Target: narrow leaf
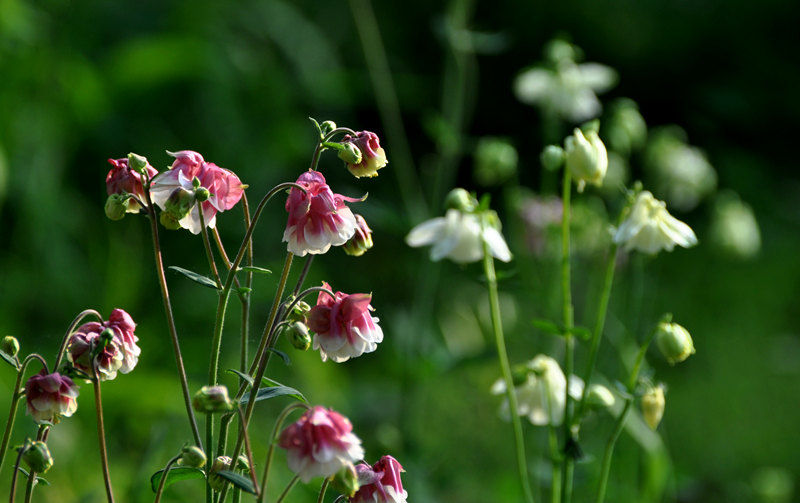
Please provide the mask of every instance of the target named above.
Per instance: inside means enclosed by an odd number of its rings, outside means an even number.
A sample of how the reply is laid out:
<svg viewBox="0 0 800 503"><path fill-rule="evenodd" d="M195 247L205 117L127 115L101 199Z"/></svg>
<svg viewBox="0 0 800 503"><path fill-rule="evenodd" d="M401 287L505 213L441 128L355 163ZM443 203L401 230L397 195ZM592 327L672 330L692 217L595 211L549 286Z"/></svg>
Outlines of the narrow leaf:
<svg viewBox="0 0 800 503"><path fill-rule="evenodd" d="M168 269L174 271L199 284L216 290L217 286L215 282L211 279L207 277L186 269L181 268L176 266L169 266Z"/></svg>
<svg viewBox="0 0 800 503"><path fill-rule="evenodd" d="M588 340L592 337L592 332L588 328L584 327L573 327L572 334L583 340Z"/></svg>
<svg viewBox="0 0 800 503"><path fill-rule="evenodd" d="M19 370L19 366L14 358L3 351L0 350L0 357L15 368L15 369Z"/></svg>
<svg viewBox="0 0 800 503"><path fill-rule="evenodd" d="M256 493L255 489L250 479L240 474L231 471L225 470L217 472L217 475L231 482L231 483L244 491L255 495Z"/></svg>
<svg viewBox="0 0 800 503"><path fill-rule="evenodd" d="M50 483L45 479L37 475L36 478L36 482L44 484L46 486L50 486ZM23 468L22 467L18 467L19 471L20 471L28 478L30 477L29 472Z"/></svg>
<svg viewBox="0 0 800 503"><path fill-rule="evenodd" d="M269 351L279 356L283 359L284 363L287 367L291 365L291 361L289 357L285 352L278 350L274 348L268 348Z"/></svg>
<svg viewBox="0 0 800 503"><path fill-rule="evenodd" d="M300 392L293 388L285 386L273 386L259 389L255 398L256 402L286 395L294 397L302 401L307 403L307 401ZM248 393L241 398L240 402L243 406L248 403L251 395Z"/></svg>
<svg viewBox="0 0 800 503"><path fill-rule="evenodd" d="M288 390L294 391L294 393L289 395L304 403L308 403L307 399L298 391L290 387L284 385L267 377L262 377L262 383L269 387L282 387Z"/></svg>
<svg viewBox="0 0 800 503"><path fill-rule="evenodd" d="M532 323L534 327L546 333L562 336L563 334L563 329L557 324L548 320L540 319L533 319Z"/></svg>
<svg viewBox="0 0 800 503"><path fill-rule="evenodd" d="M272 271L268 269L255 266L244 266L239 268L240 271L259 273L266 274L270 274L273 272Z"/></svg>
<svg viewBox="0 0 800 503"><path fill-rule="evenodd" d="M227 371L236 375L246 382L252 387L254 382L253 378L248 374L239 371L234 369L228 369Z"/></svg>
<svg viewBox="0 0 800 503"><path fill-rule="evenodd" d="M205 478L205 474L201 469L190 467L174 467L170 469L165 482L165 488L176 482L184 480ZM163 468L152 475L150 480L152 490L154 493L158 491L158 487L164 472Z"/></svg>

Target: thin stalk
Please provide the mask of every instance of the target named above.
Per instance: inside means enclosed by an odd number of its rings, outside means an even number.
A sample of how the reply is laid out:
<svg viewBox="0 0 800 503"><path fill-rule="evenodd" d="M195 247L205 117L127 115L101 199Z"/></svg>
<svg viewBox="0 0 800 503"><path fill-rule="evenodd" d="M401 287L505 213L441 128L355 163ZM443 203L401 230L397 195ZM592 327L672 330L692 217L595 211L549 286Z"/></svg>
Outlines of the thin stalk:
<svg viewBox="0 0 800 503"><path fill-rule="evenodd" d="M286 407L281 413L274 424L269 446L263 474L262 476L261 491L258 498L257 503L263 503L266 496L268 477L273 459L274 449L278 439L278 433L289 414L296 409L301 408L308 408L305 404L299 403L295 403Z"/></svg>
<svg viewBox="0 0 800 503"><path fill-rule="evenodd" d="M149 194L149 190L145 190L145 200L151 227L154 252L154 256L159 284L172 345L180 380L184 403L196 446L203 449L203 444L192 406L189 388L178 337L177 330L172 310L162 257L155 209Z"/></svg>
<svg viewBox="0 0 800 503"><path fill-rule="evenodd" d="M561 230L562 240L561 274L562 308L565 344L565 359L564 372L566 377L565 404L563 423L563 432L565 447L563 462L564 470L562 482L562 502L567 503L571 501L574 470L574 459L566 448L572 438L571 424L572 400L569 391L571 377L573 373L574 351L574 336L572 332L574 325L574 310L571 293L570 248L571 194L572 189L570 172L565 166L563 170L562 195L562 226Z"/></svg>
<svg viewBox="0 0 800 503"><path fill-rule="evenodd" d="M170 459L165 468L155 495L154 503L159 503L161 499L163 491L165 487L165 483L172 465L180 459L181 459L181 455L177 455L171 459Z"/></svg>
<svg viewBox="0 0 800 503"><path fill-rule="evenodd" d="M99 322L103 320L102 316L95 310L91 309L87 309L78 314L78 316L71 322L62 340L61 344L57 353L55 363L53 367L54 371L58 371L58 369L65 353L68 342L73 332L83 320L85 318L90 315L96 317Z"/></svg>
<svg viewBox="0 0 800 503"><path fill-rule="evenodd" d="M551 503L557 503L561 500L561 453L559 448L557 428L552 424L548 426L548 437L551 459L551 468L552 472L551 477Z"/></svg>
<svg viewBox="0 0 800 503"><path fill-rule="evenodd" d="M28 480L26 486L25 500L23 501L26 503L32 503L32 498L33 490L36 484L37 474L34 470L30 470L28 476Z"/></svg>
<svg viewBox="0 0 800 503"><path fill-rule="evenodd" d="M255 465L249 438L247 433L248 427L247 423L245 420L241 406L237 406L237 414L240 419L240 427L244 434L244 443L246 455L248 460L249 468L248 472L249 472L254 489L257 495L261 495L258 483L255 473Z"/></svg>
<svg viewBox="0 0 800 503"><path fill-rule="evenodd" d="M484 255L483 260L484 269L487 281L492 328L494 333L497 351L502 374L506 387L506 396L508 401L513 430L516 451L517 465L525 501L529 503L533 503L534 500L529 480L522 427L515 393L511 371L505 344L500 314L500 309L497 288L497 282L493 259L485 240L483 246Z"/></svg>
<svg viewBox="0 0 800 503"><path fill-rule="evenodd" d="M26 450L25 448L21 448L18 453L12 474L11 486L10 493L10 503L14 503L16 489L17 475L19 471L22 458ZM29 473L29 476L36 475Z"/></svg>
<svg viewBox="0 0 800 503"><path fill-rule="evenodd" d="M94 384L94 393L97 417L98 437L99 446L102 470L107 498L108 503L113 503L114 499L113 494L108 463L102 407L100 382L97 370L93 368L94 372L93 386Z"/></svg>
<svg viewBox="0 0 800 503"><path fill-rule="evenodd" d="M324 499L330 480L331 479L327 478L323 481L318 498L317 503L323 503Z"/></svg>
<svg viewBox="0 0 800 503"><path fill-rule="evenodd" d="M198 203L196 207L199 217L201 228L201 234L205 252L208 260L210 269L214 278L218 290L222 287L222 282L216 264L211 247L210 240L202 209L202 203Z"/></svg>
<svg viewBox="0 0 800 503"><path fill-rule="evenodd" d="M285 498L297 482L299 480L299 476L295 475L289 483L283 492L280 496L276 501L276 503L282 503Z"/></svg>

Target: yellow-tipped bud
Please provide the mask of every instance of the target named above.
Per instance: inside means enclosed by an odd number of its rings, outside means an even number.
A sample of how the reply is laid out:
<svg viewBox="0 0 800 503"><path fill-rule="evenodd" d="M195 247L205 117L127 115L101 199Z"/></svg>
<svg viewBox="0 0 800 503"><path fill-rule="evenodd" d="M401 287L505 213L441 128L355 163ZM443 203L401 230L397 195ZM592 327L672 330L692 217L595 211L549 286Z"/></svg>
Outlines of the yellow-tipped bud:
<svg viewBox="0 0 800 503"><path fill-rule="evenodd" d="M663 386L659 385L648 390L642 397L641 401L643 418L650 428L656 430L662 419L665 408L665 398Z"/></svg>

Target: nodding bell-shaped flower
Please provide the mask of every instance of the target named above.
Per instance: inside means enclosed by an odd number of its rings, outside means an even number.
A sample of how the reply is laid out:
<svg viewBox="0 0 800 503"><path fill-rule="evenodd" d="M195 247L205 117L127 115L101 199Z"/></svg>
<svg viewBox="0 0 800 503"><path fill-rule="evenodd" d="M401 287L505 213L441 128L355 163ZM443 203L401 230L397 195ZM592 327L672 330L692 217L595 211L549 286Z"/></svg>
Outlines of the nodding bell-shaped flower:
<svg viewBox="0 0 800 503"><path fill-rule="evenodd" d="M92 322L84 323L76 329L70 339L67 351L67 357L74 366L89 376L93 376L92 359L101 381L114 379L119 371L126 374L132 371L137 364L141 351L137 344L138 338L135 334L136 323L126 311L116 308L112 312L108 320L101 322Z"/></svg>
<svg viewBox="0 0 800 503"><path fill-rule="evenodd" d="M309 170L300 176L296 183L305 188L306 192L294 187L290 189L285 208L289 215L283 241L288 243L288 251L298 256L309 254L322 254L328 251L331 246L339 246L344 244L356 233L357 223L355 217L344 202L357 202L361 199L347 197L334 193L327 184L323 175L316 171Z"/></svg>
<svg viewBox="0 0 800 503"><path fill-rule="evenodd" d="M143 172L150 180L157 175L158 171L147 163L146 159L135 154L129 154L128 158L112 159L107 160L113 167L108 173L106 177L107 192L109 199L106 204L106 214L114 220L121 219L125 213L138 213L141 208L137 200L126 196L130 195L135 196L138 200L143 202L145 198L142 176Z"/></svg>
<svg viewBox="0 0 800 503"><path fill-rule="evenodd" d="M343 245L343 249L349 256L360 256L373 247L372 232L365 219L360 214L355 214L356 223L357 225L355 233L352 238Z"/></svg>
<svg viewBox="0 0 800 503"><path fill-rule="evenodd" d="M178 226L187 229L195 235L201 232L200 216L198 208L202 208L205 227L214 228L216 223L216 214L230 209L238 203L246 187L235 174L212 163L206 162L198 152L188 151L168 152L175 160L169 170L161 173L151 183L151 198L164 211L170 211L168 221L177 221ZM183 195L180 188L197 196L202 193L204 197L197 197L190 201ZM188 204L190 209L184 213L182 204Z"/></svg>
<svg viewBox="0 0 800 503"><path fill-rule="evenodd" d="M490 210L475 212L469 212L462 209L449 208L444 216L431 219L415 226L406 237L406 243L412 247L432 245L430 253L431 260L436 261L447 258L457 263L469 263L481 260L484 256L484 242L488 247L491 256L508 263L511 259L511 253L501 233L501 225L496 213ZM451 194L464 189L455 189Z"/></svg>
<svg viewBox="0 0 800 503"><path fill-rule="evenodd" d="M658 347L662 354L672 366L687 359L690 355L695 353L695 349L693 343L690 333L682 326L676 323L666 323L662 322L659 326L656 336L656 342Z"/></svg>
<svg viewBox="0 0 800 503"><path fill-rule="evenodd" d="M70 378L56 373L46 374L44 369L29 378L25 386L25 393L27 405L27 413L31 415L37 424L56 424L61 417L70 417L77 409L76 399L79 393L78 388Z"/></svg>
<svg viewBox="0 0 800 503"><path fill-rule="evenodd" d="M313 349L319 349L323 362L329 358L333 361L339 363L366 353L373 352L383 339L383 333L378 323L378 318L371 315L371 294L346 294L342 292L335 292L333 299L327 292L320 292L316 305L310 309L307 326L315 333L313 339ZM330 290L330 284L323 283L324 287Z"/></svg>
<svg viewBox="0 0 800 503"><path fill-rule="evenodd" d="M638 195L628 216L617 230L613 238L615 243L623 245L627 251L636 250L650 254L655 254L662 250L671 251L677 245L686 248L693 246L697 243L696 235L688 225L669 214L663 201L658 200L648 191L642 191Z"/></svg>
<svg viewBox="0 0 800 503"><path fill-rule="evenodd" d="M641 398L642 413L645 421L652 430L656 430L663 417L665 406L665 397L663 385L659 385L654 387L649 388Z"/></svg>
<svg viewBox="0 0 800 503"><path fill-rule="evenodd" d="M384 149L380 147L379 138L375 133L367 131L356 132L356 136L345 135L341 142L346 147L339 152L339 157L345 161L348 170L356 177L374 177L378 175L378 170L386 166L388 163Z"/></svg>
<svg viewBox="0 0 800 503"><path fill-rule="evenodd" d="M280 436L278 445L287 451L288 466L305 483L316 477L331 477L347 465L358 462L365 455L360 440L352 431L352 425L349 420L333 410L317 406L307 410L300 419L283 430Z"/></svg>
<svg viewBox="0 0 800 503"><path fill-rule="evenodd" d="M608 155L605 146L599 137L596 131L591 130L585 133L576 127L572 136L567 137L565 141L565 164L571 175L577 183L578 192L582 192L587 183L600 187L608 169Z"/></svg>
<svg viewBox="0 0 800 503"><path fill-rule="evenodd" d="M405 471L398 461L391 456L385 455L371 467L363 463L356 466L359 477L360 488L349 501L349 503L406 503L408 495L402 484L401 473Z"/></svg>

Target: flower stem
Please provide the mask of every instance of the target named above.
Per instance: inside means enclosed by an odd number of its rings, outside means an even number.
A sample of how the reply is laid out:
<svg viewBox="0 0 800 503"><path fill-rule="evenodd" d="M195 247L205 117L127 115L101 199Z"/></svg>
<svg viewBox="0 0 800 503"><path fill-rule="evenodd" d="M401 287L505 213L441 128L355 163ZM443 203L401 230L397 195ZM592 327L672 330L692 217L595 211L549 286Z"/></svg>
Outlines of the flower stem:
<svg viewBox="0 0 800 503"><path fill-rule="evenodd" d="M297 474L296 476L292 478L292 479L287 486L276 502L277 503L282 503L285 498L297 482L299 480L299 476Z"/></svg>
<svg viewBox="0 0 800 503"><path fill-rule="evenodd" d="M95 310L91 309L87 309L78 314L78 315L69 326L63 338L57 354L54 366L53 365L54 372L57 372L64 355L71 335L81 322L88 316L95 316L99 322L103 320L102 316Z"/></svg>
<svg viewBox="0 0 800 503"><path fill-rule="evenodd" d="M14 503L16 489L17 475L19 471L22 458L26 450L25 445L24 447L20 448L14 465L14 469L12 473L11 485L10 492L10 503ZM31 474L28 475L31 476Z"/></svg>
<svg viewBox="0 0 800 503"><path fill-rule="evenodd" d="M530 503L534 501L529 480L522 427L520 417L517 412L518 408L510 366L505 345L500 313L500 309L497 288L497 280L492 256L488 248L488 244L484 240L483 245L483 262L487 283L490 306L491 321L495 339L501 371L506 387L506 395L508 400L516 450L517 465L525 501Z"/></svg>
<svg viewBox="0 0 800 503"><path fill-rule="evenodd" d="M559 449L557 429L555 425L550 424L548 427L548 437L550 450L552 471L551 480L551 503L558 503L561 498L561 454ZM551 413L548 409L548 415L552 417Z"/></svg>
<svg viewBox="0 0 800 503"><path fill-rule="evenodd" d="M107 499L108 503L114 503L112 487L109 470L105 437L100 381L98 373L95 367L93 381L97 420L98 436L101 464L104 480Z"/></svg>
<svg viewBox="0 0 800 503"><path fill-rule="evenodd" d="M571 292L570 249L571 192L571 175L566 166L563 170L562 195L562 224L561 233L562 237L561 278L563 324L565 343L565 360L564 371L566 379L565 398L565 406L563 424L563 431L565 446L563 462L564 468L562 483L562 502L567 503L571 502L573 476L574 472L574 457L565 449L572 439L571 423L572 399L569 393L571 377L573 373L574 351L574 336L572 332L574 325L574 311Z"/></svg>
<svg viewBox="0 0 800 503"><path fill-rule="evenodd" d="M168 474L171 468L174 463L181 459L181 455L177 455L169 460L164 470L156 492L154 503L159 503L161 499L163 491L165 487L166 479L168 478Z"/></svg>
<svg viewBox="0 0 800 503"><path fill-rule="evenodd" d="M299 403L295 403L286 407L281 413L274 424L267 455L261 485L261 491L258 498L257 503L263 503L266 496L266 491L269 473L273 457L274 448L278 440L278 433L282 425L290 413L296 409L301 408L308 408L305 404Z"/></svg>

